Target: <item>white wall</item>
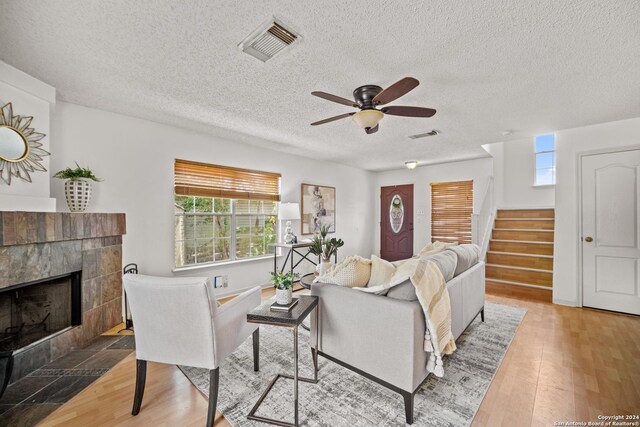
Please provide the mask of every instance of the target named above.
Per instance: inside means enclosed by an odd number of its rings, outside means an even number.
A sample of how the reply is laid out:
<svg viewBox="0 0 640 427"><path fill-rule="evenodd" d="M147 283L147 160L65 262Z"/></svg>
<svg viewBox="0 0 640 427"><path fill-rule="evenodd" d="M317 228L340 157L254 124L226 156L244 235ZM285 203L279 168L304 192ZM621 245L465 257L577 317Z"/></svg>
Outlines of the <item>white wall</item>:
<svg viewBox="0 0 640 427"><path fill-rule="evenodd" d="M55 103L55 89L36 79L0 61L0 108L11 101L14 115L29 116L33 117L31 125L36 131L47 135L41 140L44 150L50 151L50 111ZM13 176L9 186L0 179L0 210L55 211L55 201L50 198L50 157L44 157L42 164L47 170L47 172L36 171L30 174L32 183Z"/></svg>
<svg viewBox="0 0 640 427"><path fill-rule="evenodd" d="M555 199L555 191L553 186L534 187L535 169L535 147L534 138L527 138L513 141L490 144L487 149L494 159L494 189L497 208L513 209L520 208L530 208L553 207Z"/></svg>
<svg viewBox="0 0 640 427"><path fill-rule="evenodd" d="M340 251L341 258L349 254L369 254L372 244L371 230L373 226L371 173L351 167L281 153L153 122L67 103L60 102L52 118L52 149L51 166L53 170L61 169L78 161L79 165L91 167L104 181L94 185L94 194L88 210L96 212L126 212L127 232L123 244L123 262L137 262L142 273L157 275L171 275L174 266L173 165L176 158L282 173L281 190L284 202L300 202L300 183L311 183L336 187L337 205L337 236L345 240L345 245ZM175 273L180 275L209 276L225 274L229 276L229 288L220 291L218 295L233 293L248 287L267 283L272 266L272 259ZM67 210L63 192L63 182L54 179L51 193L57 198L59 211ZM294 233L299 234L300 226L299 221L294 221Z"/></svg>
<svg viewBox="0 0 640 427"><path fill-rule="evenodd" d="M578 154L594 150L611 149L633 146L640 147L640 118L632 119L601 124L556 132L557 166L555 196L555 228L553 294L553 301L560 304L581 306L579 295L579 246L580 232L578 228L579 218L578 195Z"/></svg>
<svg viewBox="0 0 640 427"><path fill-rule="evenodd" d="M431 165L420 166L413 170L404 169L398 170L379 172L374 175L372 190L375 196L375 223L371 226L374 238L373 247L373 253L379 255L380 251L380 188L384 186L408 184L414 184L414 254L431 241L431 194L430 183L474 179L474 211L478 211L482 202L480 193L484 192L489 179L493 174L493 159L488 157L479 159Z"/></svg>

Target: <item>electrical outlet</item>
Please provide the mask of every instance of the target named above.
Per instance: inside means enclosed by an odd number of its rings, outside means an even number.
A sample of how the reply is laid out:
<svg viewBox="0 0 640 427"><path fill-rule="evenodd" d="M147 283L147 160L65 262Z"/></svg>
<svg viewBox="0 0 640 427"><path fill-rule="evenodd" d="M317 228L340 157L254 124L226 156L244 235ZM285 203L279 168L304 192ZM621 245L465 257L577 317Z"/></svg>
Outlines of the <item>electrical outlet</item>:
<svg viewBox="0 0 640 427"><path fill-rule="evenodd" d="M224 276L213 276L213 287L216 288L221 288L225 285L223 285L223 280Z"/></svg>
<svg viewBox="0 0 640 427"><path fill-rule="evenodd" d="M228 277L229 276L225 275L223 276L222 277L222 285L224 288L228 287Z"/></svg>

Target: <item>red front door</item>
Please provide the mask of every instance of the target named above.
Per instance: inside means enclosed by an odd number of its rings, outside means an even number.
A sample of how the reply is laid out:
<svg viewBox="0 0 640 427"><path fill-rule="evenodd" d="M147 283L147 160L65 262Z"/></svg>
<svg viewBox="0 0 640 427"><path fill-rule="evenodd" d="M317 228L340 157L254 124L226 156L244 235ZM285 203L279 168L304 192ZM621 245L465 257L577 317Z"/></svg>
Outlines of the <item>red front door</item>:
<svg viewBox="0 0 640 427"><path fill-rule="evenodd" d="M380 254L381 258L392 261L409 258L413 257L413 184L395 186L381 187L381 214L380 233L381 239Z"/></svg>

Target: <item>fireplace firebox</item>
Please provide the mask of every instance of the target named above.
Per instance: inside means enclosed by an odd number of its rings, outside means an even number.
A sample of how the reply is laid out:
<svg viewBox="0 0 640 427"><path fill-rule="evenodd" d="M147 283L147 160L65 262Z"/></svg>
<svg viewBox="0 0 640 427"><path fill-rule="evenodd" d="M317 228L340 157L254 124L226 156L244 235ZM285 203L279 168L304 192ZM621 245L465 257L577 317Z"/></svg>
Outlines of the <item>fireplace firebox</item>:
<svg viewBox="0 0 640 427"><path fill-rule="evenodd" d="M81 306L81 271L21 284L0 290L0 397L11 377L14 355L48 337L74 326L80 325L82 317Z"/></svg>

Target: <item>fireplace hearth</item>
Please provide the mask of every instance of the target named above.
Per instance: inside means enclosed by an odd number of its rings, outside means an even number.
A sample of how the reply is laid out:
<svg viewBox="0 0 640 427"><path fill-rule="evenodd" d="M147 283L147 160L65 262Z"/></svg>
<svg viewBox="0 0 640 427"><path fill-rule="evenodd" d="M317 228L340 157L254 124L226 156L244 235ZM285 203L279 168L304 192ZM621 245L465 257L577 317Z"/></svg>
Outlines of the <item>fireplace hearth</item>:
<svg viewBox="0 0 640 427"><path fill-rule="evenodd" d="M108 329L122 322L122 237L126 228L124 214L11 212L5 211L0 213L0 371L7 373L4 379L12 383L73 350L82 347Z"/></svg>

